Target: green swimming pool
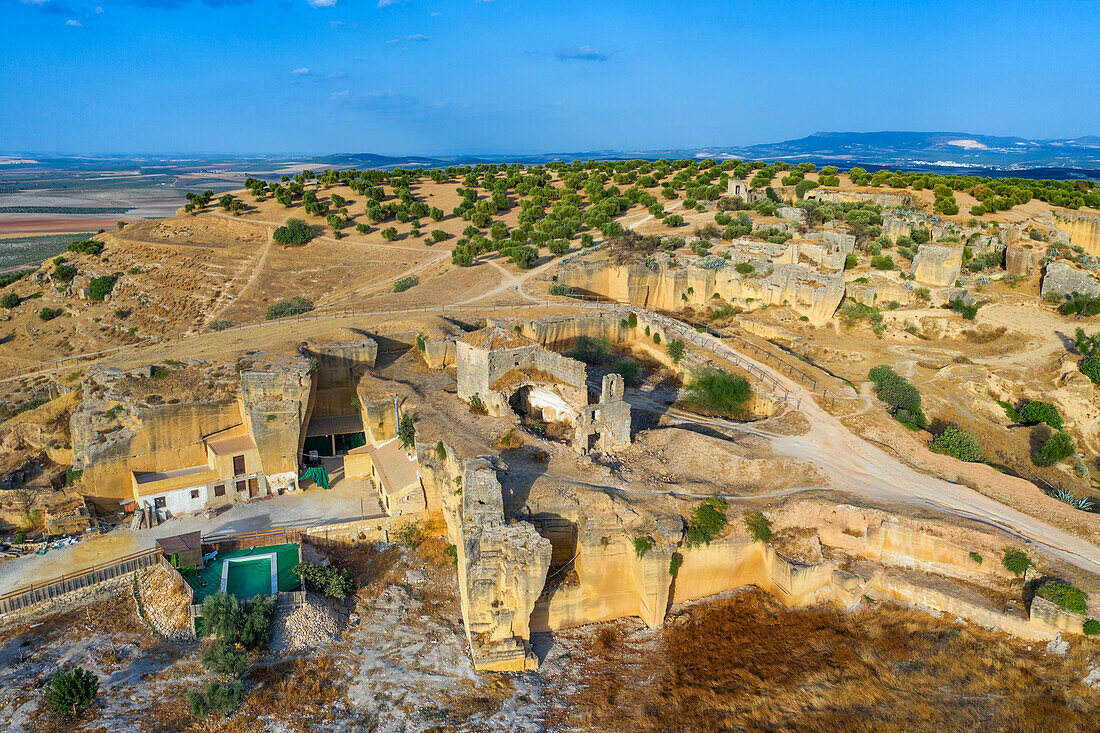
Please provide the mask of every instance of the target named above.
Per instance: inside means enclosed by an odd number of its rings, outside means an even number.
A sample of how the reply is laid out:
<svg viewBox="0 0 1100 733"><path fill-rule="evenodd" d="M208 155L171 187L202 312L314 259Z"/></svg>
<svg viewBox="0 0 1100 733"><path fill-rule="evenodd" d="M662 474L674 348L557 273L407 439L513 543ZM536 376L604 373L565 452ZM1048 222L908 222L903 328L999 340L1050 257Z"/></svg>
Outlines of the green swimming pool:
<svg viewBox="0 0 1100 733"><path fill-rule="evenodd" d="M224 561L225 565L223 571L226 575L225 582L225 590L240 600L245 600L258 595L267 595L278 591L277 580L274 589L272 579L272 557L262 557L228 560Z"/></svg>

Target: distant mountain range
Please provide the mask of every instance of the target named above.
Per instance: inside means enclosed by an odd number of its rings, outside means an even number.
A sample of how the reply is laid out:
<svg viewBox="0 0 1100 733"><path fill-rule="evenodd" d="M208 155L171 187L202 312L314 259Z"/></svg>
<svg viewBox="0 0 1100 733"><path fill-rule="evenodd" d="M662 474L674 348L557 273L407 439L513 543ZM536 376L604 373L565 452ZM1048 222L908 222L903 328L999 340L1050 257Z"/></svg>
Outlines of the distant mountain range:
<svg viewBox="0 0 1100 733"><path fill-rule="evenodd" d="M881 132L820 132L794 140L742 147L703 149L700 154L769 160L779 159L790 160L826 161L846 167L857 165L897 168L977 169L995 169L1005 171L1017 171L1040 168L1082 169L1095 171L1100 168L1100 136L1087 136L1071 139L1039 140L1017 137L1002 137L970 133L885 131Z"/></svg>
<svg viewBox="0 0 1100 733"><path fill-rule="evenodd" d="M835 164L843 169L859 166L869 169L917 169L996 176L1021 176L1033 178L1100 178L1100 136L1092 135L1069 139L1039 140L1017 137L1002 137L970 133L885 131L881 132L820 132L798 139L748 146L655 150L610 150L540 153L517 155L389 156L370 153L344 153L328 155L148 155L80 156L18 154L0 155L0 183L36 171L67 171L140 170L143 175L194 172L246 172L263 177L289 167L393 168L398 167L435 167L495 162L543 163L556 160L609 160L629 158L665 159L696 158L807 161L820 165Z"/></svg>
<svg viewBox="0 0 1100 733"><path fill-rule="evenodd" d="M331 155L312 159L315 163L345 167L447 166L494 162L542 163L556 160L646 158L700 158L807 161L821 165L834 164L844 169L859 166L873 170L883 168L920 169L981 175L1100 179L1100 136L1087 136L1071 139L1039 140L1017 137L1002 137L970 133L885 131L881 132L819 132L799 139L749 146L654 150L605 150L563 153L488 156L461 155L428 157L416 156L388 157L368 153Z"/></svg>

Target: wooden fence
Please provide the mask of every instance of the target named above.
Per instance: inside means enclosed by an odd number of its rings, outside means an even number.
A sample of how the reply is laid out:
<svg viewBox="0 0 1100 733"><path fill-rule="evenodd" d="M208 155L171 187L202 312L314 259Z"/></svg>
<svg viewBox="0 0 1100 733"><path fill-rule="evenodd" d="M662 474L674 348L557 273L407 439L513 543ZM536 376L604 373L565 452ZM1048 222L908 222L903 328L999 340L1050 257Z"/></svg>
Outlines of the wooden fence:
<svg viewBox="0 0 1100 733"><path fill-rule="evenodd" d="M0 615L11 613L41 603L55 599L70 593L130 574L139 570L156 564L161 554L159 549L152 548L72 573L63 575L37 583L26 585L0 596Z"/></svg>

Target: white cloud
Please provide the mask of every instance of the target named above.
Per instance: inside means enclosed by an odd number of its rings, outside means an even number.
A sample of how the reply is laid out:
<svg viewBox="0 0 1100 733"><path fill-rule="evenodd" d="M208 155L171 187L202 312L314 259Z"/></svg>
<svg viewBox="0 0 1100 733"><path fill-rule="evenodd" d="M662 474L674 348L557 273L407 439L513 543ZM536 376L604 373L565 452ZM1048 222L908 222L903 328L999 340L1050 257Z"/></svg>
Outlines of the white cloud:
<svg viewBox="0 0 1100 733"><path fill-rule="evenodd" d="M309 5L314 8L322 8L333 7L337 4L337 0L307 0Z"/></svg>
<svg viewBox="0 0 1100 733"><path fill-rule="evenodd" d="M103 8L99 6L97 6L94 11L96 15L103 15L105 12Z"/></svg>
<svg viewBox="0 0 1100 733"><path fill-rule="evenodd" d="M303 76L311 74L309 67L303 67L294 69L290 72L292 75L296 75Z"/></svg>
<svg viewBox="0 0 1100 733"><path fill-rule="evenodd" d="M406 40L417 42L424 42L429 40L429 37L419 33L417 34L413 34L406 36Z"/></svg>
<svg viewBox="0 0 1100 733"><path fill-rule="evenodd" d="M343 21L335 20L329 22L329 26L334 29L340 28L344 25Z"/></svg>
<svg viewBox="0 0 1100 733"><path fill-rule="evenodd" d="M378 0L377 7L382 8L393 6L404 2L407 0Z"/></svg>
<svg viewBox="0 0 1100 733"><path fill-rule="evenodd" d="M80 28L84 28L83 24L79 21L74 19L67 19L65 25L69 27Z"/></svg>
<svg viewBox="0 0 1100 733"><path fill-rule="evenodd" d="M345 89L340 91L334 92L330 95L330 101L335 101L333 102L342 101L348 99L350 93L350 89Z"/></svg>
<svg viewBox="0 0 1100 733"><path fill-rule="evenodd" d="M51 0L20 0L22 4L38 6L42 6L48 4Z"/></svg>
<svg viewBox="0 0 1100 733"><path fill-rule="evenodd" d="M395 39L390 39L385 42L388 44L394 44L398 43L402 40L398 38L393 38Z"/></svg>
<svg viewBox="0 0 1100 733"><path fill-rule="evenodd" d="M440 16L440 12L436 11L434 11L430 13L430 17L436 17Z"/></svg>

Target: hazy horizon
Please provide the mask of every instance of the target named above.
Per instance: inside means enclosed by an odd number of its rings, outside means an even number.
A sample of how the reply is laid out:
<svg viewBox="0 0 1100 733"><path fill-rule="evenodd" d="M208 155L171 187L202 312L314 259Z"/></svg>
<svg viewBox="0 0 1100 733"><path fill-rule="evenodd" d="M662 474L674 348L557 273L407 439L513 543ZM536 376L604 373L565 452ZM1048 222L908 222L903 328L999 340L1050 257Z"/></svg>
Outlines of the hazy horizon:
<svg viewBox="0 0 1100 733"><path fill-rule="evenodd" d="M0 76L7 103L0 111L0 143L6 150L95 154L159 154L202 150L313 155L304 151L365 151L386 155L511 155L550 151L647 150L742 146L795 139L818 130L958 130L982 134L1056 140L1094 134L1100 103L1095 45L1100 19L1085 3L1010 4L995 7L938 2L915 6L873 3L734 5L708 0L680 8L655 3L371 0L4 0L9 37L0 55Z"/></svg>

